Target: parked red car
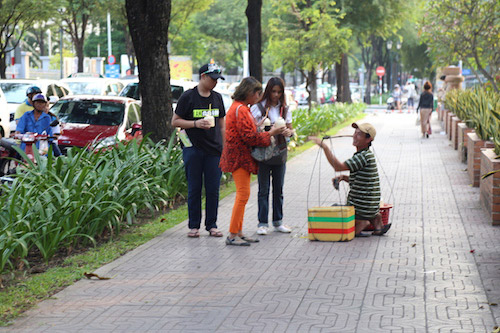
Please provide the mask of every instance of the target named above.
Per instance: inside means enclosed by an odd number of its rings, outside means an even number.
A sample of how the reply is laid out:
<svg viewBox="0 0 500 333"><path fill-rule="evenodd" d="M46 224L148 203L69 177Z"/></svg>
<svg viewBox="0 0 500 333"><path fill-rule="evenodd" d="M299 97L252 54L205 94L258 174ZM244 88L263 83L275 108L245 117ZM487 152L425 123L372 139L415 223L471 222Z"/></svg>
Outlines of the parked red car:
<svg viewBox="0 0 500 333"><path fill-rule="evenodd" d="M95 144L97 148L102 148L114 145L118 141L139 137L142 135L141 128L141 105L140 101L124 97L81 95L62 98L50 109L60 118L62 133L58 140L59 147L64 154L69 147L86 147Z"/></svg>

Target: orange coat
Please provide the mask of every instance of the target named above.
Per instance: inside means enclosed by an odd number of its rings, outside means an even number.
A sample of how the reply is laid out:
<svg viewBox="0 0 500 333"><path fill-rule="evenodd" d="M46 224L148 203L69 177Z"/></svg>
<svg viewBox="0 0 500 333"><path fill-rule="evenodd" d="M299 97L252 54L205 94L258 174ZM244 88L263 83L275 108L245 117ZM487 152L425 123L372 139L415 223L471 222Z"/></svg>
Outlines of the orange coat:
<svg viewBox="0 0 500 333"><path fill-rule="evenodd" d="M234 101L226 114L226 129L225 140L220 162L220 167L223 172L233 172L240 168L244 169L251 173L256 174L258 170L258 165L251 155L251 146L269 146L271 143L269 132L258 132L252 115L248 106L239 101ZM238 115L236 118L236 110L239 105Z"/></svg>

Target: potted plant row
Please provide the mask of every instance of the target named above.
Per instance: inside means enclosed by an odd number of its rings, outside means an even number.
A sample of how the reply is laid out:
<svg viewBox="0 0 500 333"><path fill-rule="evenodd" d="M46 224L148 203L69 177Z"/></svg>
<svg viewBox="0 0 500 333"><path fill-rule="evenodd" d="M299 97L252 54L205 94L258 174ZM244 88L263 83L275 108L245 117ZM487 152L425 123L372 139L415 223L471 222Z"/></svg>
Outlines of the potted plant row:
<svg viewBox="0 0 500 333"><path fill-rule="evenodd" d="M493 224L500 224L500 172L494 174L494 171L500 169L500 96L496 93L479 88L468 90L454 90L446 93L445 107L448 111L445 118L445 127L454 148L458 150L461 161L467 163L467 169L470 180L473 186L480 187L481 201L484 207L490 212ZM479 175L490 174L491 176L481 180Z"/></svg>

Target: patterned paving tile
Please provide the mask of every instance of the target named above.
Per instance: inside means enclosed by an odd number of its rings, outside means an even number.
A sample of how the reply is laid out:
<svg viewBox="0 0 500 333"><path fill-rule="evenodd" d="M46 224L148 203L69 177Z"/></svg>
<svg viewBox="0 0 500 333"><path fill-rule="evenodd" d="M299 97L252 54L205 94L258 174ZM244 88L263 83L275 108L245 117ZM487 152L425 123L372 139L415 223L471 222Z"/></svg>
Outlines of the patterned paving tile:
<svg viewBox="0 0 500 333"><path fill-rule="evenodd" d="M0 331L28 332L366 332L489 332L500 321L500 308L489 303L500 303L500 228L491 226L479 202L479 190L470 186L468 176L445 136L439 134L439 124L434 120L435 135L427 140L420 139L414 123L414 115L370 113L366 120L374 124L378 132L374 147L379 162L383 199L395 205L390 212L391 231L384 237L357 238L348 243L310 242L307 238L307 208L317 204L326 205L345 200L347 187L343 186L338 192L331 188L331 179L335 174L324 158L313 168L315 159L322 153L315 147L288 161L284 193L285 223L293 228L292 234L271 233L249 248L226 247L223 239L209 238L204 230L200 239L189 239L185 222L95 272L113 279L105 281L79 281L28 312L11 326ZM247 234L255 234L257 226L257 186L254 182L243 227ZM234 194L220 201L219 228L227 233ZM354 152L349 138L331 142L335 152L343 160ZM341 133L352 133L352 128L346 127Z"/></svg>

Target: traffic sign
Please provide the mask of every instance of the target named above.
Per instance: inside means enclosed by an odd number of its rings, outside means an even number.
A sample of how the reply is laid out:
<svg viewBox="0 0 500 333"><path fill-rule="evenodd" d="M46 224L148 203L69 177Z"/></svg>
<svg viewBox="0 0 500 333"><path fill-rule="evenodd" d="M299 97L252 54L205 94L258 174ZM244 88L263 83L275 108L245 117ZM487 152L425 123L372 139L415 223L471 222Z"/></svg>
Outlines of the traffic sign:
<svg viewBox="0 0 500 333"><path fill-rule="evenodd" d="M120 76L120 66L116 64L114 65L105 65L105 75L106 77L115 78L119 78Z"/></svg>
<svg viewBox="0 0 500 333"><path fill-rule="evenodd" d="M108 60L108 64L110 65L114 65L116 61L116 59L114 55L109 55L107 59Z"/></svg>
<svg viewBox="0 0 500 333"><path fill-rule="evenodd" d="M383 66L379 66L376 68L376 72L377 76L381 77L385 75L385 68Z"/></svg>

